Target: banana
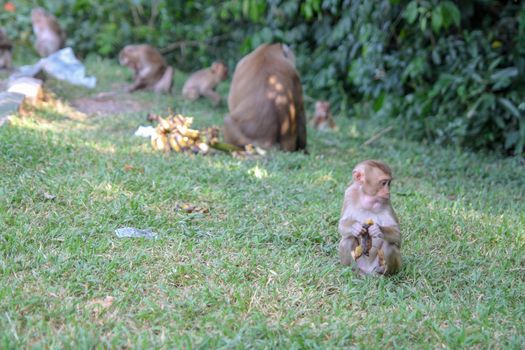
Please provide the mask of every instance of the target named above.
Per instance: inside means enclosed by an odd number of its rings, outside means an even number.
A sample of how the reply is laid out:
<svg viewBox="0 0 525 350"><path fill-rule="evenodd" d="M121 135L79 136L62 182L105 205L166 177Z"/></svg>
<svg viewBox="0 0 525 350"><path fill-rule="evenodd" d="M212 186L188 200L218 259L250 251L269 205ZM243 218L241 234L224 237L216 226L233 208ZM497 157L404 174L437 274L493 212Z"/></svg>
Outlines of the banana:
<svg viewBox="0 0 525 350"><path fill-rule="evenodd" d="M172 149L176 152L180 152L181 150L181 148L178 142L177 141L177 135L169 134L168 139L170 145Z"/></svg>
<svg viewBox="0 0 525 350"><path fill-rule="evenodd" d="M167 136L164 134L156 134L151 137L151 143L154 149L161 151L169 151L170 149L170 144L169 144Z"/></svg>
<svg viewBox="0 0 525 350"><path fill-rule="evenodd" d="M363 252L362 246L360 245L356 247L354 251L354 260L358 259L362 254Z"/></svg>

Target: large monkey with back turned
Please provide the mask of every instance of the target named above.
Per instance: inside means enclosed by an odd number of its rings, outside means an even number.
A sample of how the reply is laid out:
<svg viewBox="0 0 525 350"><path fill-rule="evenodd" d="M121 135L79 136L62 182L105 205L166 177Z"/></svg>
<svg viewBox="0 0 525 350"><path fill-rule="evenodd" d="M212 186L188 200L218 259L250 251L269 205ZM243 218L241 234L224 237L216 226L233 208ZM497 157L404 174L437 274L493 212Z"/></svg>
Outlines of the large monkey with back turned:
<svg viewBox="0 0 525 350"><path fill-rule="evenodd" d="M398 272L401 266L401 256L400 252L401 238L397 217L390 203L390 186L392 178L391 169L384 163L372 160L365 160L357 165L352 172L353 181L345 192L344 201L339 224L339 231L342 236L339 247L339 253L342 264L349 265L356 264L362 274L372 273L390 275ZM369 234L372 247L368 256L362 253L362 248L359 243L363 236ZM374 223L368 227L366 223L369 219Z"/></svg>
<svg viewBox="0 0 525 350"><path fill-rule="evenodd" d="M166 61L156 49L147 44L139 44L137 45L127 45L119 52L119 63L130 68L134 71L134 83L125 90L131 92L141 89L150 89L156 92L171 92L173 77L173 68L167 65Z"/></svg>
<svg viewBox="0 0 525 350"><path fill-rule="evenodd" d="M46 57L50 55L64 47L66 36L60 27L55 17L47 12L42 8L38 7L33 9L31 12L31 18L33 29L36 39L34 44L35 48L41 57Z"/></svg>
<svg viewBox="0 0 525 350"><path fill-rule="evenodd" d="M264 148L268 148L277 145L284 151L294 151L306 148L306 121L303 103L302 89L299 75L295 67L295 56L289 47L283 44L263 44L239 61L233 75L228 101L229 113L224 120L224 141L240 146L251 144Z"/></svg>

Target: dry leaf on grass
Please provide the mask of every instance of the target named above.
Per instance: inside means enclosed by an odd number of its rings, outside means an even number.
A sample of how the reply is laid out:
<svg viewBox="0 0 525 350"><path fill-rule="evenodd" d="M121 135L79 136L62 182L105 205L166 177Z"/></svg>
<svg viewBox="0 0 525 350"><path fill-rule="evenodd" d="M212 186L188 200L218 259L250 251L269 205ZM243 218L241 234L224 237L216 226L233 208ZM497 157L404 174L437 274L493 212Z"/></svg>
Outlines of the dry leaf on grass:
<svg viewBox="0 0 525 350"><path fill-rule="evenodd" d="M96 318L105 310L111 307L115 300L116 300L115 297L111 296L107 296L103 298L96 298L87 302L85 306L85 308L91 311L92 316L96 317Z"/></svg>
<svg viewBox="0 0 525 350"><path fill-rule="evenodd" d="M236 151L232 152L234 158L241 159L259 159L265 156L267 152L263 149L252 145L250 144L245 146L243 150Z"/></svg>
<svg viewBox="0 0 525 350"><path fill-rule="evenodd" d="M115 297L111 296L107 296L103 298L96 298L90 301L85 305L88 306L99 306L103 308L108 308L112 305L115 300Z"/></svg>
<svg viewBox="0 0 525 350"><path fill-rule="evenodd" d="M185 211L183 212L190 213L199 213L204 214L209 213L209 209L186 203L185 204L181 204L176 206L178 210Z"/></svg>
<svg viewBox="0 0 525 350"><path fill-rule="evenodd" d="M142 167L138 167L138 168L130 164L125 164L123 168L125 172L126 171L134 171L138 172L142 174L144 173L144 168Z"/></svg>

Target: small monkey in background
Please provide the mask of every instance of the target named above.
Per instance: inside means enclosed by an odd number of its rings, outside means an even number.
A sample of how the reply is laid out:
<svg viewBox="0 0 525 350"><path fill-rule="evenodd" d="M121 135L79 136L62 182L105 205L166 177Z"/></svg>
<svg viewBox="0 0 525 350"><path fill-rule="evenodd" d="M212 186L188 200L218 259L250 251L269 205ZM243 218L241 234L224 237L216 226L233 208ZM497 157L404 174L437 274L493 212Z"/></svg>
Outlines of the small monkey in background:
<svg viewBox="0 0 525 350"><path fill-rule="evenodd" d="M7 69L11 68L12 61L12 57L11 53L12 49L12 43L7 37L3 28L0 28L0 69Z"/></svg>
<svg viewBox="0 0 525 350"><path fill-rule="evenodd" d="M319 130L334 129L336 126L331 113L330 102L323 100L321 101L316 101L315 106L315 112L313 120L314 128Z"/></svg>
<svg viewBox="0 0 525 350"><path fill-rule="evenodd" d="M64 47L66 36L60 27L55 17L48 13L42 8L39 7L32 10L31 14L31 18L33 29L36 39L34 44L35 48L41 57L46 57L50 55Z"/></svg>
<svg viewBox="0 0 525 350"><path fill-rule="evenodd" d="M220 61L216 61L209 67L195 72L188 78L183 87L182 92L184 98L190 101L194 101L201 96L209 97L215 107L220 103L221 98L219 94L215 91L215 87L222 81L226 79L228 75L228 69L224 63Z"/></svg>
<svg viewBox="0 0 525 350"><path fill-rule="evenodd" d="M344 200L339 223L339 231L342 236L339 246L339 253L342 265L355 265L361 273L368 274L372 273L384 275L390 275L398 272L401 267L401 236L397 217L390 203L390 186L392 179L392 171L386 164L373 160L365 160L357 165L352 172L353 181L345 191ZM369 255L361 254L359 247L359 240L367 231L372 240L372 248Z"/></svg>
<svg viewBox="0 0 525 350"><path fill-rule="evenodd" d="M165 60L157 50L151 46L146 44L139 44L137 45L127 45L119 52L119 63L130 68L134 71L134 83L125 90L128 92L133 92L140 89L150 89L158 93L171 92L174 71L172 67L168 66Z"/></svg>

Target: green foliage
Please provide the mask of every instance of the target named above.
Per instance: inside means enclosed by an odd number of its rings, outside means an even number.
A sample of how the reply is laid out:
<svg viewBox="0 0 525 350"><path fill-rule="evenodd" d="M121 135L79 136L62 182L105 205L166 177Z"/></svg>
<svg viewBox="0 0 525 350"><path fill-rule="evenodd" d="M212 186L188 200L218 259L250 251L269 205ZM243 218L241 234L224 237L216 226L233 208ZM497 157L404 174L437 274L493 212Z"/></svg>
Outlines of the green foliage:
<svg viewBox="0 0 525 350"><path fill-rule="evenodd" d="M412 0L406 7L403 13L403 16L409 24L415 24L418 20L420 30L426 33L430 21L433 32L437 34L443 29L448 29L452 24L459 28L461 17L460 11L454 3L450 1L421 1Z"/></svg>
<svg viewBox="0 0 525 350"><path fill-rule="evenodd" d="M232 69L240 57L264 42L281 41L290 44L295 51L307 97L329 99L338 113L373 115L385 119L385 123L398 125L399 131L411 130L406 137L475 148L487 148L512 154L522 154L525 150L525 62L525 3L489 0L451 1L427 0L308 0L299 2L291 0L190 1L144 0L99 2L94 0L65 0L51 2L20 0L15 13L0 12L0 20L14 25L7 27L9 36L29 46L31 35L28 15L31 7L40 4L55 14L68 33L68 42L81 57L91 52L113 58L126 43L147 42L159 47L168 60L181 70L190 71L208 64L216 58L222 58Z"/></svg>
<svg viewBox="0 0 525 350"><path fill-rule="evenodd" d="M402 99L399 103L399 116L411 129L412 137L422 137L442 143L451 143L477 148L491 148L520 154L525 150L525 116L519 107L523 102L523 94L525 87L523 78L525 39L523 32L518 33L518 25L524 13L524 7L513 3L505 6L494 4L484 6L479 4L471 8L461 8L465 16L462 31L457 30L435 37L441 28L424 29L420 19L420 25L410 33L407 24L403 41L409 41L413 47L421 47L415 56L404 47L400 52L407 53L413 58L403 74ZM456 11L450 11L452 4L445 1L442 5L455 25L459 23ZM414 23L413 6L415 2L411 2L403 14L408 24ZM498 10L498 17L486 12ZM425 7L417 13L427 13ZM443 22L443 29L448 25ZM434 11L439 7L432 7ZM420 64L413 64L419 60Z"/></svg>

